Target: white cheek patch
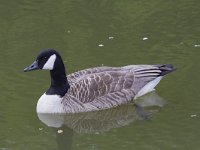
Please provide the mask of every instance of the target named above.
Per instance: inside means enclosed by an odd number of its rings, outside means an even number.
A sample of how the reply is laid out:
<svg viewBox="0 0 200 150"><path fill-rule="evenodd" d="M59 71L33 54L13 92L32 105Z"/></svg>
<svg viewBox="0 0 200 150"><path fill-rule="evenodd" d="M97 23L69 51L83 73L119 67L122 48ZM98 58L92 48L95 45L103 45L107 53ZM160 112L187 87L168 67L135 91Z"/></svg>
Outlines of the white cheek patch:
<svg viewBox="0 0 200 150"><path fill-rule="evenodd" d="M54 54L51 56L50 57L46 63L44 65L42 69L53 70L54 64L56 59L56 55Z"/></svg>

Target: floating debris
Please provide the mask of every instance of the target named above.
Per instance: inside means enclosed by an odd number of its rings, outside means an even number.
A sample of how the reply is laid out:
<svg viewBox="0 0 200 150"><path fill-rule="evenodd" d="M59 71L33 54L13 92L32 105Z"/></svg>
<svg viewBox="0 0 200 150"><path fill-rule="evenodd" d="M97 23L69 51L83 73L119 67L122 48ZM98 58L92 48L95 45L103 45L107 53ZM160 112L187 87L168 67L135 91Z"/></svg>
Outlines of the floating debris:
<svg viewBox="0 0 200 150"><path fill-rule="evenodd" d="M43 128L39 128L40 131L44 129Z"/></svg>
<svg viewBox="0 0 200 150"><path fill-rule="evenodd" d="M200 44L195 44L194 47L200 47Z"/></svg>
<svg viewBox="0 0 200 150"><path fill-rule="evenodd" d="M115 37L112 36L108 37L108 39L115 39L113 38Z"/></svg>
<svg viewBox="0 0 200 150"><path fill-rule="evenodd" d="M58 133L59 134L63 133L63 130L59 130L57 131Z"/></svg>
<svg viewBox="0 0 200 150"><path fill-rule="evenodd" d="M189 116L191 117L197 117L197 115L196 114L192 114L192 115Z"/></svg>
<svg viewBox="0 0 200 150"><path fill-rule="evenodd" d="M147 37L143 37L142 41L143 40L147 40L149 38Z"/></svg>
<svg viewBox="0 0 200 150"><path fill-rule="evenodd" d="M71 33L70 29L69 31L68 29L67 33Z"/></svg>
<svg viewBox="0 0 200 150"><path fill-rule="evenodd" d="M101 47L105 46L102 44L97 45L100 47Z"/></svg>

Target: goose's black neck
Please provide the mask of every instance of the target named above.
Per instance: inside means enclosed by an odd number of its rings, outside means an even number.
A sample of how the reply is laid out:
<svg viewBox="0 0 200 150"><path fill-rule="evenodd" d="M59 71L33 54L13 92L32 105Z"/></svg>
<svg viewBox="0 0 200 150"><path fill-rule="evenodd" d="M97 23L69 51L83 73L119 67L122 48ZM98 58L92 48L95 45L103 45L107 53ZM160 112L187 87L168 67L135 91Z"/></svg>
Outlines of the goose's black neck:
<svg viewBox="0 0 200 150"><path fill-rule="evenodd" d="M61 65L60 63L58 67L57 65L53 70L50 71L51 81L51 85L49 89L47 90L46 94L49 95L58 95L62 97L65 95L70 87L70 86L67 79L64 65L61 61ZM55 63L54 65L56 65Z"/></svg>

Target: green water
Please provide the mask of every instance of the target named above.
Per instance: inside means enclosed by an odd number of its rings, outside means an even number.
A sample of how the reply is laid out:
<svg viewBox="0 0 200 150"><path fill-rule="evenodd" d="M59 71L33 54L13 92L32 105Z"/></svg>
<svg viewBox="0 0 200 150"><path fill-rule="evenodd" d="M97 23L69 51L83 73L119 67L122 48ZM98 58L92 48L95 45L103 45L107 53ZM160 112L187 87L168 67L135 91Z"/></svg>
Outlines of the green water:
<svg viewBox="0 0 200 150"><path fill-rule="evenodd" d="M0 0L0 7L0 89L1 93L0 98L0 150L65 150L69 149L76 150L113 150L128 150L132 149L143 150L169 150L173 149L184 150L200 150L200 145L199 141L200 135L199 129L200 123L200 94L199 90L200 80L199 76L200 72L200 22L199 18L200 14L200 5L198 0L126 0L122 1L118 0L60 0L56 1L44 0L14 0L6 1ZM179 70L167 76L157 87L157 96L163 104L162 107L158 106L153 106L144 108L152 114L148 120L138 115L137 111L132 104L104 112L88 114L84 116L68 116L65 121L65 125L59 128L48 127L46 124L39 120L35 110L38 99L49 86L49 73L46 71L23 73L23 69L33 61L39 51L46 48L53 48L60 51L67 67L67 72L70 73L82 69L91 67L104 65L113 66L121 66L131 64L153 64L170 63L175 65ZM54 120L60 117L54 116Z"/></svg>

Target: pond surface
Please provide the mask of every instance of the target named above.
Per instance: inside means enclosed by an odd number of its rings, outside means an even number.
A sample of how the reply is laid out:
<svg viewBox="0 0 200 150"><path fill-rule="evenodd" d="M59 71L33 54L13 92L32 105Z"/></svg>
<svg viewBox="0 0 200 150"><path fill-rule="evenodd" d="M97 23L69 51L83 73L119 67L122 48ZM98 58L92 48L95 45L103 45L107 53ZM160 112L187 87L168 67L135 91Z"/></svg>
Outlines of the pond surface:
<svg viewBox="0 0 200 150"><path fill-rule="evenodd" d="M56 1L42 0L16 0L5 1L1 0L0 11L0 53L0 83L1 99L0 110L0 150L20 150L24 149L35 150L65 150L70 149L79 150L122 150L169 150L173 149L180 150L200 150L200 92L199 88L200 82L200 18L200 5L198 0L176 0L172 1L160 0L129 0L125 1L117 0L60 0ZM66 116L38 116L35 110L38 98L45 92L49 85L49 73L45 71L39 71L24 73L23 69L34 60L39 51L48 48L58 49L62 55L68 73L86 68L103 65L112 66L120 66L132 64L155 64L170 63L177 67L177 71L165 77L157 87L156 92L147 95L137 100L152 117L145 118L132 103L124 106L102 112L88 113L84 115Z"/></svg>

